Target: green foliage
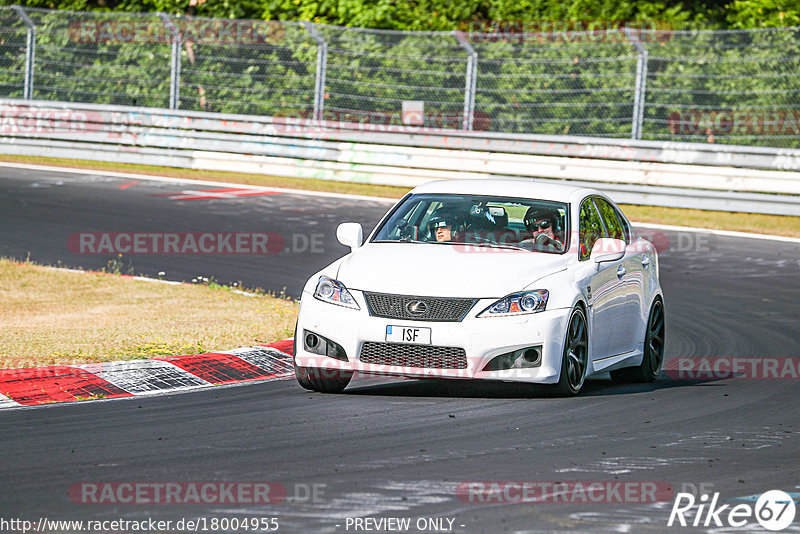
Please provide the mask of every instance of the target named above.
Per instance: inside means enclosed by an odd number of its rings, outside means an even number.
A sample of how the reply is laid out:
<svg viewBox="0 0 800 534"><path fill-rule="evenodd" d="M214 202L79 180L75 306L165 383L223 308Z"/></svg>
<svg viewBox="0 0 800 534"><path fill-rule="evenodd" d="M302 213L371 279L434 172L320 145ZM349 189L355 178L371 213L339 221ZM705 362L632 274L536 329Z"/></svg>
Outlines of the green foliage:
<svg viewBox="0 0 800 534"><path fill-rule="evenodd" d="M337 1L329 0L310 2L299 2L295 0L266 0L260 14L264 19L287 20L306 20L314 22L357 27L408 30L452 30L460 22L468 19L479 10L481 3L476 0L468 0L462 3L455 3L439 0L422 0L418 2L396 2L392 0L341 0Z"/></svg>
<svg viewBox="0 0 800 534"><path fill-rule="evenodd" d="M726 19L730 28L768 28L792 26L800 26L800 5L794 0L735 0L728 6L729 12Z"/></svg>
<svg viewBox="0 0 800 534"><path fill-rule="evenodd" d="M475 21L494 21L539 23L549 21L657 21L675 28L685 28L693 24L703 24L708 27L737 28L786 27L800 24L800 8L795 0L730 0L726 3L708 0L574 0L567 2L556 0L532 0L526 3L515 0L464 0L456 3L445 0L415 0L398 2L394 0L92 0L0 0L0 6L18 4L29 7L78 11L162 12L205 17L294 21L298 20L355 27L409 30L450 30L464 27Z"/></svg>

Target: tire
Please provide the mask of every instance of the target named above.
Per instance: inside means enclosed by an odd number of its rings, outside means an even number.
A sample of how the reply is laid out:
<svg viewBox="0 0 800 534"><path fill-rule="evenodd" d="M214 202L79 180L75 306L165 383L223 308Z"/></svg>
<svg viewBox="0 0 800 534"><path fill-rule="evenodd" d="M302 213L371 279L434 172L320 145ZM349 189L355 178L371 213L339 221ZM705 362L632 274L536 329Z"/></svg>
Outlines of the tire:
<svg viewBox="0 0 800 534"><path fill-rule="evenodd" d="M312 391L316 391L312 383L309 378L306 368L299 367L294 363L294 368L296 379L300 386L307 390Z"/></svg>
<svg viewBox="0 0 800 534"><path fill-rule="evenodd" d="M639 366L623 368L609 372L613 381L622 383L643 382L653 382L660 373L663 362L665 334L665 317L663 303L660 298L655 300L650 311L645 336L642 361Z"/></svg>
<svg viewBox="0 0 800 534"><path fill-rule="evenodd" d="M565 339L559 380L554 389L559 396L573 396L579 393L585 380L588 363L588 349L589 345L588 326L584 310L578 306L573 309L569 319Z"/></svg>
<svg viewBox="0 0 800 534"><path fill-rule="evenodd" d="M325 369L315 367L311 368L299 367L295 364L295 373L299 384L306 389L313 391L324 393L339 393L344 390L351 380L353 373L348 371Z"/></svg>

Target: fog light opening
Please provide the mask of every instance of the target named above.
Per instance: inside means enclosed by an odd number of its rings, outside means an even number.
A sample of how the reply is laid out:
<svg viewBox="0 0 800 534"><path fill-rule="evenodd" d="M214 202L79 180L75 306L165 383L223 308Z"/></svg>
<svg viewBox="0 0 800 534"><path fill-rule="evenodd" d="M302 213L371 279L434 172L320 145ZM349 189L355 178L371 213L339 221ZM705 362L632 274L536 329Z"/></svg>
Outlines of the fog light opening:
<svg viewBox="0 0 800 534"><path fill-rule="evenodd" d="M326 345L326 355L330 357L344 361L348 361L344 348L340 345L332 341L327 340Z"/></svg>
<svg viewBox="0 0 800 534"><path fill-rule="evenodd" d="M497 371L509 369L513 369L537 367L541 365L542 348L539 346L528 347L499 355L493 358L484 366L483 371Z"/></svg>
<svg viewBox="0 0 800 534"><path fill-rule="evenodd" d="M304 342L304 350L311 353L331 357L343 361L348 361L346 352L342 346L320 335L304 330L303 340Z"/></svg>
<svg viewBox="0 0 800 534"><path fill-rule="evenodd" d="M541 356L539 348L527 348L522 353L522 358L526 364L531 365L538 364Z"/></svg>

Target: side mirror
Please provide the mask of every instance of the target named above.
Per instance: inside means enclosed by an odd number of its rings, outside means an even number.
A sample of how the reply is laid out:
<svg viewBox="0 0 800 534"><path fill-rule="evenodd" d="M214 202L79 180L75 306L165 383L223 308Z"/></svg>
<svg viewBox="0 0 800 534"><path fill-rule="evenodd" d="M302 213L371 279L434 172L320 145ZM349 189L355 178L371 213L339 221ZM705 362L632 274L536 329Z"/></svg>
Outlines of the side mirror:
<svg viewBox="0 0 800 534"><path fill-rule="evenodd" d="M600 238L595 242L590 255L591 260L598 264L600 263L616 261L624 257L626 250L626 244L624 240L609 238Z"/></svg>
<svg viewBox="0 0 800 534"><path fill-rule="evenodd" d="M361 246L363 241L363 231L361 226L359 223L349 222L342 223L337 227L336 234L338 241L343 245L350 247L351 251Z"/></svg>

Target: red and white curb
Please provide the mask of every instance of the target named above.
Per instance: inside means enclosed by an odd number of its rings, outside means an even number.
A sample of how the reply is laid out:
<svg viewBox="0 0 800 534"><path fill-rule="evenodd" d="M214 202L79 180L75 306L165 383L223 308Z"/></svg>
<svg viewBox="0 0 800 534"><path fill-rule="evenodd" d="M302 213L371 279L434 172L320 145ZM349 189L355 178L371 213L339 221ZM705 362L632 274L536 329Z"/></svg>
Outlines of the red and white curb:
<svg viewBox="0 0 800 534"><path fill-rule="evenodd" d="M292 340L285 340L265 345L220 352L152 359L96 363L80 365L62 365L36 368L0 370L0 409L85 400L131 397L254 381L286 380L294 377L292 362Z"/></svg>

